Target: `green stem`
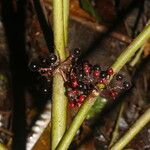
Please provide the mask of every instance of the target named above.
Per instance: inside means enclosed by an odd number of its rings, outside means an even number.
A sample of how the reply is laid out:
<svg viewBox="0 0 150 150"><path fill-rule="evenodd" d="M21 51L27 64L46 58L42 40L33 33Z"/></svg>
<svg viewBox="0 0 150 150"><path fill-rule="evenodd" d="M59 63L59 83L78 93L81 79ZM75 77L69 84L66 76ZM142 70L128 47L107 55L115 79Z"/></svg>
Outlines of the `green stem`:
<svg viewBox="0 0 150 150"><path fill-rule="evenodd" d="M111 143L110 141L109 147L110 147L115 143L118 138L119 132L119 125L122 114L124 109L125 103L126 102L122 102L121 105L119 112L119 116L118 114L117 119L115 126L112 136Z"/></svg>
<svg viewBox="0 0 150 150"><path fill-rule="evenodd" d="M64 38L65 42L64 40L66 46L67 43L68 41L68 30L65 29L68 29L68 25L69 15L69 0L63 0L63 18L64 32Z"/></svg>
<svg viewBox="0 0 150 150"><path fill-rule="evenodd" d="M136 51L149 39L150 35L150 24L148 24L144 29L136 38L126 49L126 50L123 51L121 55L120 55L112 66L112 67L115 73L116 72L120 71L120 70L131 58L132 57L133 57Z"/></svg>
<svg viewBox="0 0 150 150"><path fill-rule="evenodd" d="M1 142L0 145L0 150L7 150L7 149Z"/></svg>
<svg viewBox="0 0 150 150"><path fill-rule="evenodd" d="M53 86L52 105L52 136L51 140L52 140L51 144L52 150L55 150L56 147L63 135L66 130L67 110L67 100L65 94L64 81L62 75L58 72L56 72L53 79ZM67 0L65 0L65 4L63 0L53 0L53 22L54 40L55 52L59 57L61 62L65 60L66 58L65 48L67 44L67 35L68 30L67 26L68 22L68 13L64 5L69 5L69 1Z"/></svg>
<svg viewBox="0 0 150 150"><path fill-rule="evenodd" d="M55 50L60 58L61 61L64 61L65 59L66 58L64 49L65 49L64 31L64 27L63 14L63 0L53 0L53 23L54 39L54 44Z"/></svg>
<svg viewBox="0 0 150 150"><path fill-rule="evenodd" d="M73 139L77 131L86 117L88 112L89 112L90 108L92 107L98 96L97 94L97 96L90 98L90 100L87 98L77 114L74 119L69 128L61 140L57 148L57 150L67 150ZM119 72L119 71L130 59L135 53L144 43L150 36L150 25L147 25L144 29L142 33L128 46L118 58L117 60L112 66L115 72ZM101 109L100 112L102 109L101 107ZM102 98L101 99L102 101ZM103 104L103 101L102 102Z"/></svg>
<svg viewBox="0 0 150 150"><path fill-rule="evenodd" d="M132 140L145 125L150 122L150 108L137 120L127 132L119 141L110 148L110 150L121 150Z"/></svg>
<svg viewBox="0 0 150 150"><path fill-rule="evenodd" d="M69 128L66 132L66 133L63 137L63 138L56 149L57 150L67 150L76 133L78 129L84 120L86 116L88 111L90 110L91 106L92 105L93 105L96 100L98 95L100 94L95 91L93 91L89 96L85 102L82 106L80 110L78 111L77 116L78 117L75 117Z"/></svg>

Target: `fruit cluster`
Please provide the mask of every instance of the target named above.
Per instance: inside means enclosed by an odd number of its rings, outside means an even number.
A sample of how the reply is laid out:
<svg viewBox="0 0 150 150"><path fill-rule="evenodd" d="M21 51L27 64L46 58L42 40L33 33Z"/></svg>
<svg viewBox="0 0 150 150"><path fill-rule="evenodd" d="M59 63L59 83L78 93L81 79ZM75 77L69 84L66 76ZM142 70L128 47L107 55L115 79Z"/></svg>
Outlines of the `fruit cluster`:
<svg viewBox="0 0 150 150"><path fill-rule="evenodd" d="M100 95L104 97L111 98L115 99L121 91L125 89L125 90L129 89L130 85L130 83L126 81L125 82L122 74L117 74L115 84L111 85L108 85L109 80L112 75L114 75L114 72L112 68L104 69L99 65L98 64L94 65L90 64L88 61L84 61L84 60L80 58L80 51L77 47L65 61L61 63L57 61L57 58L55 54L50 54L50 56L49 57L45 59L41 59L40 65L36 63L32 63L31 62L30 67L32 71L38 71L42 76L46 77L47 81L51 80L52 76L55 71L55 70L59 68L60 72L65 80L66 94L68 98L69 102L69 106L72 108L77 107L75 106L80 107L84 101L91 91L95 89L100 91Z"/></svg>
<svg viewBox="0 0 150 150"><path fill-rule="evenodd" d="M43 94L49 94L50 90L50 84L52 77L54 71L58 65L57 58L58 57L54 54L52 53L48 56L50 57L43 57L45 58L41 57L37 62L37 60L33 60L29 65L30 70L34 72L39 72L40 76L39 81L40 83L38 87L38 91L40 91L42 95Z"/></svg>
<svg viewBox="0 0 150 150"><path fill-rule="evenodd" d="M75 49L72 55L73 59L69 74L67 76L67 81L65 85L67 90L66 93L67 96L70 102L70 107L72 108L76 106L80 107L81 105L84 101L87 96L93 89L97 88L96 86L99 82L102 86L103 83L103 89L105 86L107 81L113 73L113 69L111 68L106 69L108 70L102 70L100 66L98 65L93 65L88 62L89 61L84 61L80 59L79 58L80 53L79 49Z"/></svg>

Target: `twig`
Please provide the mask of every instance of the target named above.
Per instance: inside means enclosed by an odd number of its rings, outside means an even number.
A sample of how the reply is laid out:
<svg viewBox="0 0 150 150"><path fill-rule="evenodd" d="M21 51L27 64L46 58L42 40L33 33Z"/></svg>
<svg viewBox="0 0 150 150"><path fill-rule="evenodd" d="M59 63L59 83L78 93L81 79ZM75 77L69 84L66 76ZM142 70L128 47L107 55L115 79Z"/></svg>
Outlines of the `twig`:
<svg viewBox="0 0 150 150"><path fill-rule="evenodd" d="M112 136L111 143L110 141L109 147L110 147L115 143L118 138L119 133L118 132L119 125L122 114L124 109L125 103L126 102L122 102L121 105L119 112L119 114L117 118L117 119L114 130Z"/></svg>
<svg viewBox="0 0 150 150"><path fill-rule="evenodd" d="M66 132L62 139L61 140L57 148L57 150L67 150L71 142L77 131L86 117L87 114L91 107L92 107L98 96L98 94L95 95L95 96L89 99L89 98L86 99L84 104L82 106L78 112L78 113L75 117L69 128ZM122 67L126 64L135 53L144 43L150 36L150 25L147 25L144 29L142 33L140 33L138 37L125 49L112 66L113 70L114 68L115 73L119 72ZM103 109L102 107L101 109Z"/></svg>
<svg viewBox="0 0 150 150"><path fill-rule="evenodd" d="M7 149L4 145L0 143L0 150L7 150Z"/></svg>
<svg viewBox="0 0 150 150"><path fill-rule="evenodd" d="M8 130L5 129L0 127L0 132L2 132L10 136L13 136L13 133Z"/></svg>
<svg viewBox="0 0 150 150"><path fill-rule="evenodd" d="M149 122L150 122L150 108L132 125L132 126L120 140L109 149L112 150L121 150L132 140L145 125Z"/></svg>
<svg viewBox="0 0 150 150"><path fill-rule="evenodd" d="M130 66L133 67L135 66L140 59L143 51L144 49L144 44L137 53L135 57L136 58L132 58L134 59L130 62Z"/></svg>

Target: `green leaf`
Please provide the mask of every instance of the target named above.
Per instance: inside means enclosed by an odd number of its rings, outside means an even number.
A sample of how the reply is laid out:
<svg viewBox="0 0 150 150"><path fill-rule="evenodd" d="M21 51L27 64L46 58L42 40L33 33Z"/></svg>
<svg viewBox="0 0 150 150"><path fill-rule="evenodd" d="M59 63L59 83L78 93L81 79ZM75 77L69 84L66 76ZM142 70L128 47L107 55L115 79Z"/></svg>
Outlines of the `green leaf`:
<svg viewBox="0 0 150 150"><path fill-rule="evenodd" d="M104 108L105 104L106 106L107 100L105 98L99 97L98 97L94 104L88 113L86 118L89 119L90 119L96 115L97 114L101 112L102 108Z"/></svg>
<svg viewBox="0 0 150 150"><path fill-rule="evenodd" d="M81 8L83 8L85 10L96 19L97 23L98 22L101 20L100 17L97 12L93 7L90 1L91 0L80 0L80 4Z"/></svg>

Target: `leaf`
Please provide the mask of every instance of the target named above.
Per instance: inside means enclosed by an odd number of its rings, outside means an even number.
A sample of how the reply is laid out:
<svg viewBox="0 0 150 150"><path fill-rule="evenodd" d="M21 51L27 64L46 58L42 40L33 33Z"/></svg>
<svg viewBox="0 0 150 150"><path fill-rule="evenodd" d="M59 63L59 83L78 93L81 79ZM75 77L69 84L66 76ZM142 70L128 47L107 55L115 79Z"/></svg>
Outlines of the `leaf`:
<svg viewBox="0 0 150 150"><path fill-rule="evenodd" d="M104 105L106 105L107 101L105 98L100 97L99 96L90 110L87 115L87 119L91 119L93 117L97 114L101 112L102 108L104 108Z"/></svg>
<svg viewBox="0 0 150 150"><path fill-rule="evenodd" d="M90 1L91 0L80 0L80 4L81 8L85 10L86 11L95 18L98 23L101 19L100 18L100 17L97 12L93 7Z"/></svg>

